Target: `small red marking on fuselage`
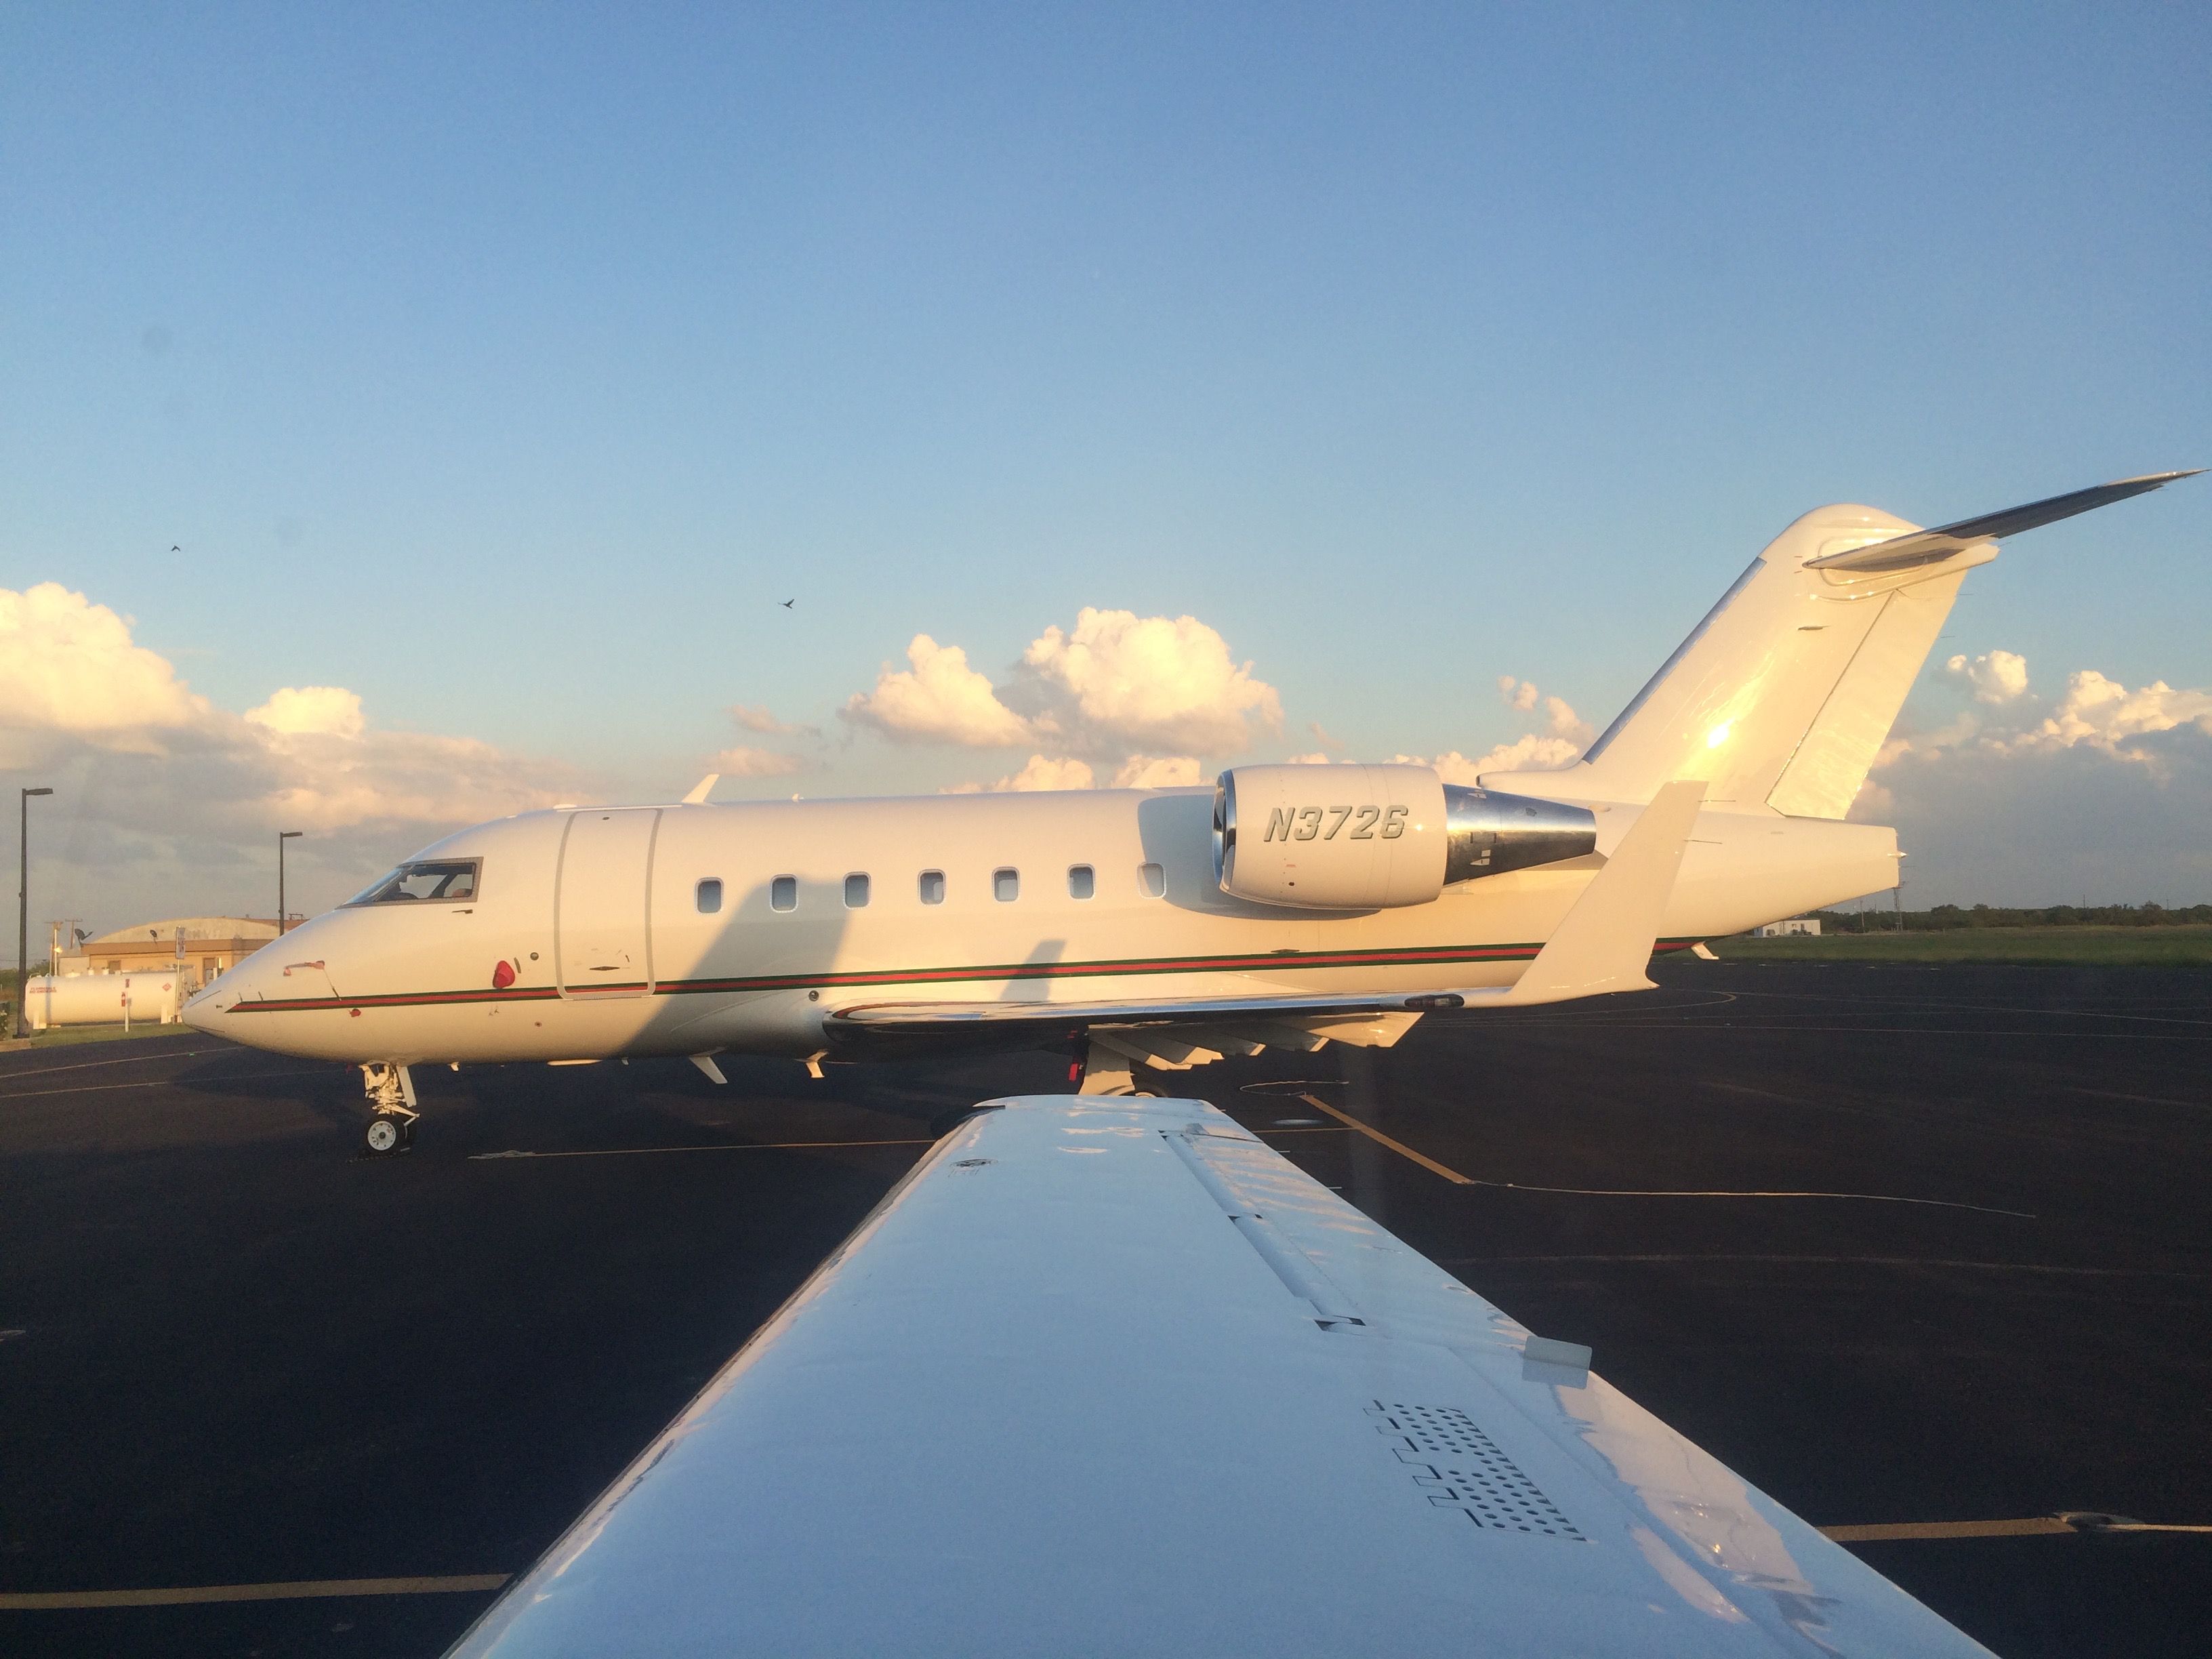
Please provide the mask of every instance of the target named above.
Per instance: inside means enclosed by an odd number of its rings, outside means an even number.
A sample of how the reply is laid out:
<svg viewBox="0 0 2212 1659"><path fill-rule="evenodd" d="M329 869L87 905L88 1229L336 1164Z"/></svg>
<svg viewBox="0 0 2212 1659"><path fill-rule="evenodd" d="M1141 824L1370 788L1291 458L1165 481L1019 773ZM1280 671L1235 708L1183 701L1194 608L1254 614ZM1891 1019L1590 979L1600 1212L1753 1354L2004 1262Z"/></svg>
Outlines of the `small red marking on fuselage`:
<svg viewBox="0 0 2212 1659"><path fill-rule="evenodd" d="M516 977L516 970L511 962L502 959L495 966L492 978L492 989L503 990L514 983Z"/></svg>

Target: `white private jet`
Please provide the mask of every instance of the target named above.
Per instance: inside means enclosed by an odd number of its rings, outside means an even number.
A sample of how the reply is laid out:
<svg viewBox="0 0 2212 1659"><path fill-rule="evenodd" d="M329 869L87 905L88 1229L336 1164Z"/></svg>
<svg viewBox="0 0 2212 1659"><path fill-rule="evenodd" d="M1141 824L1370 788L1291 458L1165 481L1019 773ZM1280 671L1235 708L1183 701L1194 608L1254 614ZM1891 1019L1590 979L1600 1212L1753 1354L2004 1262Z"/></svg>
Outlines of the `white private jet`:
<svg viewBox="0 0 2212 1659"><path fill-rule="evenodd" d="M1864 506L1830 506L1802 517L1762 552L1579 763L1561 771L1490 774L1461 787L1417 765L1263 765L1236 768L1204 788L707 805L708 781L680 804L532 811L454 834L222 975L183 1010L187 1023L261 1048L360 1064L373 1109L365 1144L379 1154L409 1146L417 1113L413 1066L685 1054L717 1082L720 1052L857 1057L953 1042L1069 1047L1088 1093L1130 1093L1135 1067L1169 1072L1273 1045L1392 1044L1426 1011L1539 1003L1647 988L1650 956L1896 884L1895 832L1844 820L1969 570L1996 557L1996 538L2153 489L2187 472L2130 478L1928 531Z"/></svg>
<svg viewBox="0 0 2212 1659"><path fill-rule="evenodd" d="M1508 1654L1988 1656L1978 1644L1604 1382L1584 1346L1534 1335L1202 1101L1133 1097L1133 1065L1170 1071L1274 1043L1390 1042L1430 1009L1550 1001L1644 986L1650 953L1892 884L1893 833L1841 822L1970 568L1995 557L1994 538L2157 487L2172 474L2132 479L1926 532L1861 507L1814 512L1771 544L1576 767L1451 787L1419 767L1239 767L1212 790L740 805L554 810L452 836L216 982L185 1010L198 1027L364 1066L389 1151L412 1117L411 1064L689 1054L711 1077L725 1048L823 1055L948 1040L1067 1042L1083 1052L1084 1093L989 1102L948 1134L596 1504L462 1636L459 1659L544 1659L607 1654L848 1656Z"/></svg>

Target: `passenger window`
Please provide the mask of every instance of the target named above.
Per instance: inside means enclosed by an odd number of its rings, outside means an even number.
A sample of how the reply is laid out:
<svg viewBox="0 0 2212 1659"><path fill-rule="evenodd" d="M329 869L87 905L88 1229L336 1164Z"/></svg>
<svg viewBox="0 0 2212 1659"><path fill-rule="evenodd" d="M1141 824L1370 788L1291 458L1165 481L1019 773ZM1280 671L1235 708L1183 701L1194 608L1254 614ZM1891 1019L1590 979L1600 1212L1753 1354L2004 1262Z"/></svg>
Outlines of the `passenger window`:
<svg viewBox="0 0 2212 1659"><path fill-rule="evenodd" d="M844 882L844 902L848 908L865 908L868 903L870 896L870 878L865 872L848 874Z"/></svg>
<svg viewBox="0 0 2212 1659"><path fill-rule="evenodd" d="M770 899L772 908L777 911L787 912L795 908L797 896L797 884L795 876L784 875L776 877L771 881Z"/></svg>
<svg viewBox="0 0 2212 1659"><path fill-rule="evenodd" d="M703 878L697 883L696 895L696 908L699 913L709 915L718 913L721 908L723 895L723 884L720 878Z"/></svg>
<svg viewBox="0 0 2212 1659"><path fill-rule="evenodd" d="M919 878L919 896L921 902L927 905L942 904L945 896L945 877L941 871L929 870L921 872Z"/></svg>
<svg viewBox="0 0 2212 1659"><path fill-rule="evenodd" d="M1068 872L1068 890L1071 897L1079 900L1088 900L1093 896L1095 890L1095 876L1093 867L1087 865L1078 865L1070 867Z"/></svg>
<svg viewBox="0 0 2212 1659"><path fill-rule="evenodd" d="M1139 872L1140 890L1146 896L1157 898L1164 896L1164 873L1163 866L1154 861L1140 865Z"/></svg>
<svg viewBox="0 0 2212 1659"><path fill-rule="evenodd" d="M1018 872L1012 868L1000 868L994 872L993 881L994 894L997 901L1003 902L1012 902L1018 897L1019 885Z"/></svg>

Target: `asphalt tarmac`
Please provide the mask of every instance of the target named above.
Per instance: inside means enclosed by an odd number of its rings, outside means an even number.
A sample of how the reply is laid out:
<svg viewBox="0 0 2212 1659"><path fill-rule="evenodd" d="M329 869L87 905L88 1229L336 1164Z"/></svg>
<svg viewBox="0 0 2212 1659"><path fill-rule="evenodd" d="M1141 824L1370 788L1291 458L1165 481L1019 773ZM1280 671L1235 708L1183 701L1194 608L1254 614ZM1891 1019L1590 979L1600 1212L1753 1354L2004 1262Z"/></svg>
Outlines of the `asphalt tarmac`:
<svg viewBox="0 0 2212 1659"><path fill-rule="evenodd" d="M722 1089L682 1061L417 1073L426 1117L414 1152L360 1158L357 1076L190 1035L0 1055L0 1650L11 1654L435 1655L568 1524L927 1148L933 1123L990 1095L1066 1089L1065 1060L1018 1054L805 1075L793 1063L726 1060ZM1175 1076L1168 1087L1213 1100L1534 1329L1589 1344L1609 1380L1816 1525L1913 1529L2090 1512L2212 1527L2212 975L2152 970L1711 964L1665 964L1662 991L1581 1007L1428 1018L1395 1050L1268 1054ZM2199 1655L2212 1628L2212 1533L1972 1528L1969 1534L1853 1541L1869 1562L2002 1655Z"/></svg>

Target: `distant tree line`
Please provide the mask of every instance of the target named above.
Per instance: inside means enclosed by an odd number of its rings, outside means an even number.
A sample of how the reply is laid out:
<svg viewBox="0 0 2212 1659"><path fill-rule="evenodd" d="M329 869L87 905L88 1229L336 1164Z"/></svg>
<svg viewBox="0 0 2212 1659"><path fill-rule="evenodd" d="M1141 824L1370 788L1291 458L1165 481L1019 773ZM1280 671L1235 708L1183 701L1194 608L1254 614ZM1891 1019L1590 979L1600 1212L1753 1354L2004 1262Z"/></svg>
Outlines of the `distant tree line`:
<svg viewBox="0 0 2212 1659"><path fill-rule="evenodd" d="M1977 929L2084 927L2151 927L2212 924L2212 903L2169 908L2149 902L2138 905L2079 906L2064 904L2041 908L1940 905L1929 909L1902 912L1904 931L1941 932ZM1808 913L1820 920L1825 932L1895 931L1900 920L1895 912L1871 908L1863 910L1822 910Z"/></svg>

